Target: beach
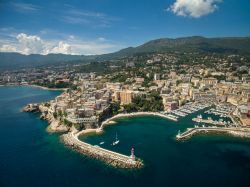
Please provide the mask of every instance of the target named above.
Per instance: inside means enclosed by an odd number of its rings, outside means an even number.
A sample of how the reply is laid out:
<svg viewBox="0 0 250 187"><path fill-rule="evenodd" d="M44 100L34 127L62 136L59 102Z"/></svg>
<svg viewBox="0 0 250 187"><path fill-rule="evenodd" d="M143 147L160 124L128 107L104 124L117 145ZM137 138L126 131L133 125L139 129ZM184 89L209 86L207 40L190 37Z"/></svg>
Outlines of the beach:
<svg viewBox="0 0 250 187"><path fill-rule="evenodd" d="M42 89L47 90L56 90L54 91L59 90L64 91L68 89L66 88L50 88L42 86L30 84L28 85L27 86L29 86ZM24 86L25 86L27 85L23 85ZM22 86L22 85L21 85L21 86Z"/></svg>

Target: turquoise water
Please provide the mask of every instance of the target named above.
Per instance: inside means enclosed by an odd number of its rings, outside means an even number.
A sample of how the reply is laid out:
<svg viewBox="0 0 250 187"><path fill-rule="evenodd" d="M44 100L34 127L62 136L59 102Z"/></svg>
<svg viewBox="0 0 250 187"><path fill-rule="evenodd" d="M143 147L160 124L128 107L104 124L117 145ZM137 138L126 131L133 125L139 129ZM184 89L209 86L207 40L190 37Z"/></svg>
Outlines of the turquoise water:
<svg viewBox="0 0 250 187"><path fill-rule="evenodd" d="M136 155L144 160L145 166L141 171L127 171L111 168L99 161L94 160L79 154L66 147L60 142L58 134L50 134L46 132L47 123L39 119L39 114L20 113L20 108L26 104L32 102L39 102L49 100L61 93L58 91L51 91L28 87L0 87L0 146L1 150L0 155L0 187L11 186L82 186L108 186L112 187L123 186L187 186L197 187L204 186L225 186L229 187L242 186L249 186L250 166L250 141L226 136L210 135L212 136L197 136L190 140L185 142L176 142L174 138L179 129L183 130L188 127L194 125L190 118L200 113L182 119L178 122L173 122L157 117L144 117L126 118L117 120L117 124L105 128L105 132L101 136L91 135L81 138L90 143L97 144L102 141L106 141L103 147L125 154L129 155L131 147L135 147L135 151ZM114 139L117 132L120 143L115 147L110 145Z"/></svg>

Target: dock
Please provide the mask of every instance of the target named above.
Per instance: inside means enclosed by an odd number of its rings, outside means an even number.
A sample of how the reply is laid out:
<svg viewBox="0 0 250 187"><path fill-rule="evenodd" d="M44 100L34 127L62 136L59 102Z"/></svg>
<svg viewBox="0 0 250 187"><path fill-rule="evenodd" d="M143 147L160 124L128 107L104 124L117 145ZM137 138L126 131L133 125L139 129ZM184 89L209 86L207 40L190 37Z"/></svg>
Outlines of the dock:
<svg viewBox="0 0 250 187"><path fill-rule="evenodd" d="M123 168L132 169L141 168L143 165L142 160L138 159L133 159L133 157L125 155L115 152L102 148L98 146L94 146L90 144L83 142L78 139L79 134L81 133L76 133L70 132L70 133L62 135L62 139L66 145L70 146L71 147L77 151L83 154L103 161L109 165L119 168Z"/></svg>
<svg viewBox="0 0 250 187"><path fill-rule="evenodd" d="M197 127L193 128L188 128L185 132L177 134L176 137L177 140L183 140L191 138L193 135L201 133L226 133L235 136L242 137L246 137L250 138L250 128L227 128L209 127Z"/></svg>
<svg viewBox="0 0 250 187"><path fill-rule="evenodd" d="M200 123L202 123L210 125L220 126L224 126L227 124L222 121L217 121L210 119L206 119L196 118L191 119L195 122Z"/></svg>
<svg viewBox="0 0 250 187"><path fill-rule="evenodd" d="M167 115L170 116L170 114L173 119L173 117L178 119L180 117L185 117L190 114L197 112L200 110L202 110L206 108L211 107L212 104L210 103L205 104L203 103L189 103L183 106L178 109L174 110L173 110Z"/></svg>

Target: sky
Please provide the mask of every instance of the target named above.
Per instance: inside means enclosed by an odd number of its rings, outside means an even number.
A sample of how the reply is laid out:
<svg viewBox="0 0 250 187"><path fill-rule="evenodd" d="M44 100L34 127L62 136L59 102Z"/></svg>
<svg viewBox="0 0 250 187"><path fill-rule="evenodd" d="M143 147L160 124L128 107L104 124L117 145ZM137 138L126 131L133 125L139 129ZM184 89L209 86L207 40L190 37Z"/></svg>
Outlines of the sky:
<svg viewBox="0 0 250 187"><path fill-rule="evenodd" d="M114 52L127 47L140 45L152 39L165 38L173 38L191 36L220 37L233 36L250 36L250 0L56 0L12 0L0 0L0 52L16 52L24 54L44 54L53 53L76 54L88 55L93 54L101 54Z"/></svg>

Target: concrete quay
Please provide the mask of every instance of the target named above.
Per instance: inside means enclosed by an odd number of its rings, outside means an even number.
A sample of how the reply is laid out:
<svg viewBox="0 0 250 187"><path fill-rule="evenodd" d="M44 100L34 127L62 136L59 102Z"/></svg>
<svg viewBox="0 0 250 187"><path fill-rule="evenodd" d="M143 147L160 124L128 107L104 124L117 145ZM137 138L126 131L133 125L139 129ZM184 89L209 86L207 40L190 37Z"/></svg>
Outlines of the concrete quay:
<svg viewBox="0 0 250 187"><path fill-rule="evenodd" d="M225 126L225 124L223 122L219 121L215 121L211 119L207 119L193 118L192 121L199 123L204 123L210 125L221 126Z"/></svg>
<svg viewBox="0 0 250 187"><path fill-rule="evenodd" d="M138 159L133 160L132 157L104 149L98 146L94 146L90 144L83 142L78 139L78 136L82 133L76 133L70 132L70 133L62 135L61 137L65 144L71 147L77 151L85 155L98 159L103 161L109 165L119 168L123 168L132 169L141 168L143 165L142 160Z"/></svg>
<svg viewBox="0 0 250 187"><path fill-rule="evenodd" d="M192 137L193 135L201 133L226 133L235 136L241 137L245 137L250 138L250 128L226 128L208 127L197 127L193 128L188 128L185 132L177 134L176 137L177 140L184 140Z"/></svg>

